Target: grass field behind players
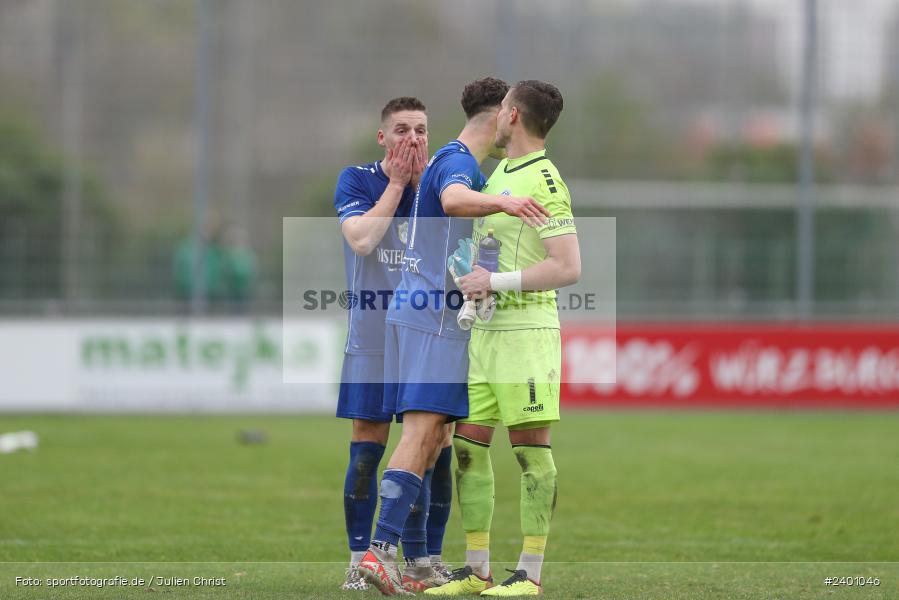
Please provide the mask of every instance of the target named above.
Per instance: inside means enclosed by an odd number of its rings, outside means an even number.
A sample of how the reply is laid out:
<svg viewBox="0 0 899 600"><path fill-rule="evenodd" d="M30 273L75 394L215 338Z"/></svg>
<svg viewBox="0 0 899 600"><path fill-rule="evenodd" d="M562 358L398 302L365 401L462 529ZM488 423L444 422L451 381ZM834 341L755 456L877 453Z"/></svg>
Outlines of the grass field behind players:
<svg viewBox="0 0 899 600"><path fill-rule="evenodd" d="M899 422L897 413L609 412L568 412L553 434L560 489L544 570L546 598L672 599L741 598L899 598ZM0 456L0 599L148 598L146 582L155 577L187 579L187 585L150 583L161 598L358 598L338 591L346 559L341 495L350 424L327 417L14 417L0 417L0 431L32 429L41 436L39 451ZM497 484L492 546L495 579L506 578L499 561L515 562L519 551L518 500L519 471L502 430L492 450ZM143 578L143 587L47 587L47 577ZM459 565L465 553L457 505L446 535L444 556ZM825 587L825 577L878 577L880 585ZM266 444L241 445L235 433L248 427L265 430ZM224 578L226 586L195 585L194 578ZM42 579L41 587L16 585L16 577Z"/></svg>

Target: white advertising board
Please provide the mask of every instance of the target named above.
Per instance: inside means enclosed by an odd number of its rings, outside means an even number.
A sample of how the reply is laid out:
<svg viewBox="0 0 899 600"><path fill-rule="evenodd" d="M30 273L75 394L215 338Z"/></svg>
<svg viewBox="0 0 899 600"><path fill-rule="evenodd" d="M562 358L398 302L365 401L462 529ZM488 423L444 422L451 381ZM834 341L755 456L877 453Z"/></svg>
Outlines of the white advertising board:
<svg viewBox="0 0 899 600"><path fill-rule="evenodd" d="M21 320L0 321L0 362L3 366L3 379L0 383L0 412L289 412L294 413L334 411L345 332L340 323L328 320L292 322L286 329L278 319L254 320L235 318L188 320L171 319ZM285 372L302 373L302 384L283 383Z"/></svg>

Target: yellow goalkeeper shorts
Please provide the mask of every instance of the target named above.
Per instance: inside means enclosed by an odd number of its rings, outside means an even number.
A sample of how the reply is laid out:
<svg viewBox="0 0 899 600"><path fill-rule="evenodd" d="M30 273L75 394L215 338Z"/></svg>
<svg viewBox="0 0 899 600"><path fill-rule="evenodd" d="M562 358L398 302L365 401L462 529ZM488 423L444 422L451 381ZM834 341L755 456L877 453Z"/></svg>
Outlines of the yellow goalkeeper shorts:
<svg viewBox="0 0 899 600"><path fill-rule="evenodd" d="M495 426L498 421L508 427L546 421L558 421L560 417L561 343L560 329L545 328L504 331L500 330L485 330L474 328L468 348L469 356L468 391L469 399L469 417L459 422Z"/></svg>

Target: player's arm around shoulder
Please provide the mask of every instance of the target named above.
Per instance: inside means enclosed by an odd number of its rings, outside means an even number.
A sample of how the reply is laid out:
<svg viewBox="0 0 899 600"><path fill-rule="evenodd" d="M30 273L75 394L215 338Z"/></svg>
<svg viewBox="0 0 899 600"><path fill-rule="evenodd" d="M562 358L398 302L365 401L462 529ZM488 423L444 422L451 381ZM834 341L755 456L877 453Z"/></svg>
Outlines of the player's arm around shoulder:
<svg viewBox="0 0 899 600"><path fill-rule="evenodd" d="M449 216L474 218L499 213L503 213L521 218L528 225L534 227L546 222L549 212L532 197L495 196L475 191L460 183L454 183L444 189L440 197L444 212Z"/></svg>
<svg viewBox="0 0 899 600"><path fill-rule="evenodd" d="M545 222L550 215L540 204L530 197L496 196L476 191L482 186L474 186L474 180L479 177L480 170L476 163L470 164L461 161L471 161L471 157L463 158L451 157L440 165L436 174L439 185L440 202L447 216L475 218L498 213L503 213L520 218L531 226L537 226Z"/></svg>
<svg viewBox="0 0 899 600"><path fill-rule="evenodd" d="M540 291L553 290L578 283L581 273L581 263L578 239L571 212L566 188L563 196L551 198L538 188L532 194L543 202L542 206L550 213L550 217L543 225L535 228L546 255L543 260L520 271L493 273L488 272L479 266L475 266L472 272L459 280L460 288L467 297L481 298L492 292L505 291Z"/></svg>

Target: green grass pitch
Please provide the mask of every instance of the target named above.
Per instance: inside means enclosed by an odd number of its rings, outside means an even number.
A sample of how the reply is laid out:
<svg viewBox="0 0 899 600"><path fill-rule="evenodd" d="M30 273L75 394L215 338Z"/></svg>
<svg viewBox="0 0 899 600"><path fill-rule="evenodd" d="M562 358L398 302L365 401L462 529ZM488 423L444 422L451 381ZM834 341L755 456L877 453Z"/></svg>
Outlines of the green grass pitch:
<svg viewBox="0 0 899 600"><path fill-rule="evenodd" d="M547 598L656 599L899 599L899 412L567 412L554 431L553 444L560 488L543 577ZM338 591L347 557L341 499L350 423L327 417L187 417L1 416L0 432L31 428L41 436L40 450L0 456L0 599L211 599L358 598ZM504 579L503 566L513 566L519 552L518 499L519 471L504 432L499 431L492 452L498 481L492 543L495 578ZM144 584L115 587L48 587L46 579L76 577L143 579ZM456 505L446 535L444 556L457 566L464 559L464 539ZM824 586L824 577L878 578L880 585ZM266 444L238 444L236 432L250 427L266 431ZM193 577L224 578L225 586L194 585ZM185 578L187 585L157 585L154 577ZM16 577L40 579L40 587L16 584Z"/></svg>

